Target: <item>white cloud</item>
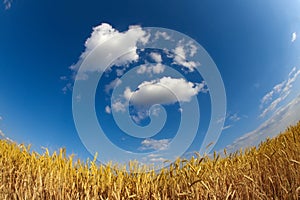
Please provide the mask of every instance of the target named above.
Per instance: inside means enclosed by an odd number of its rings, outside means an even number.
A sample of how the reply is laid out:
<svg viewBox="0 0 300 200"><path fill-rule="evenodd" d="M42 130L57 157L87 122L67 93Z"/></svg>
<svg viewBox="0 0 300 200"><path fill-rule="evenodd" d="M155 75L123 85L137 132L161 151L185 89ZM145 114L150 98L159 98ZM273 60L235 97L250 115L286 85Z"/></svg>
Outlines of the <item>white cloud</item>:
<svg viewBox="0 0 300 200"><path fill-rule="evenodd" d="M225 117L219 117L216 122L219 124L224 122L226 120L227 116Z"/></svg>
<svg viewBox="0 0 300 200"><path fill-rule="evenodd" d="M125 67L121 69L116 69L116 73L118 77L122 76L124 73L126 69Z"/></svg>
<svg viewBox="0 0 300 200"><path fill-rule="evenodd" d="M295 41L297 38L297 34L298 33L294 32L293 31L292 36L291 42L295 42Z"/></svg>
<svg viewBox="0 0 300 200"><path fill-rule="evenodd" d="M175 49L173 50L175 55L174 57L173 64L181 65L185 67L191 72L193 72L196 67L200 65L200 63L192 61L188 61L187 58L187 54L189 57L193 57L197 52L197 48L196 45L191 42L185 43L184 42L182 39L181 41L179 41Z"/></svg>
<svg viewBox="0 0 300 200"><path fill-rule="evenodd" d="M150 56L155 62L160 63L162 62L162 58L160 54L158 53L152 52L151 51Z"/></svg>
<svg viewBox="0 0 300 200"><path fill-rule="evenodd" d="M300 68L298 71L296 67L294 67L289 74L288 79L274 86L272 90L265 95L261 100L261 103L260 108L262 109L264 108L266 104L268 104L267 106L262 112L259 117L262 118L272 111L276 109L279 104L280 103L287 98L290 93L294 83L300 74ZM275 94L277 97L274 99Z"/></svg>
<svg viewBox="0 0 300 200"><path fill-rule="evenodd" d="M242 117L245 117L246 116L239 116L238 113L233 113L235 114L230 113L226 115L226 117L221 118L217 120L217 123L221 123L225 120L226 123L228 123L228 125L224 125L222 129L222 131L226 130L234 126L233 124L241 120Z"/></svg>
<svg viewBox="0 0 300 200"><path fill-rule="evenodd" d="M67 85L62 88L62 91L65 95L68 91L72 91L72 84L71 83L67 83Z"/></svg>
<svg viewBox="0 0 300 200"><path fill-rule="evenodd" d="M228 118L230 118L228 119L234 122L238 122L237 121L241 120L241 117L237 115L239 114L235 113L231 115L230 114Z"/></svg>
<svg viewBox="0 0 300 200"><path fill-rule="evenodd" d="M61 80L65 81L68 80L67 76L61 76L60 79Z"/></svg>
<svg viewBox="0 0 300 200"><path fill-rule="evenodd" d="M159 53L151 52L150 55L151 59L153 59L156 63L157 64L147 63L139 66L136 72L138 73L136 74L144 74L146 73L150 75L151 76L153 74L160 74L164 72L165 68L165 67L162 63L162 58L160 54Z"/></svg>
<svg viewBox="0 0 300 200"><path fill-rule="evenodd" d="M234 152L240 149L241 148L245 148L250 146L257 145L268 137L272 138L278 134L283 131L289 126L293 124L296 124L300 119L300 95L299 95L291 101L285 106L280 108L267 120L263 123L256 129L244 135L233 142L233 144L227 146L226 149L230 152Z"/></svg>
<svg viewBox="0 0 300 200"><path fill-rule="evenodd" d="M75 98L77 102L80 102L82 97L80 96L82 95L77 95Z"/></svg>
<svg viewBox="0 0 300 200"><path fill-rule="evenodd" d="M163 139L159 140L151 139L146 139L141 142L142 147L141 145L140 150L160 150L160 151L168 149L169 144L171 140L172 139Z"/></svg>
<svg viewBox="0 0 300 200"><path fill-rule="evenodd" d="M155 40L157 40L161 37L166 40L171 40L171 36L170 36L165 32L163 32L157 31L155 35Z"/></svg>
<svg viewBox="0 0 300 200"><path fill-rule="evenodd" d="M108 106L105 107L105 112L108 114L112 113L111 112L111 108Z"/></svg>
<svg viewBox="0 0 300 200"><path fill-rule="evenodd" d="M134 122L138 123L138 125L141 121L142 120L150 116L151 115L155 116L159 116L159 115L161 112L162 111L160 107L154 106L149 109L148 107L140 107L134 110L134 112L131 116Z"/></svg>
<svg viewBox="0 0 300 200"><path fill-rule="evenodd" d="M122 83L121 79L117 78L115 79L111 82L105 86L105 92L108 93L116 87L117 87Z"/></svg>
<svg viewBox="0 0 300 200"><path fill-rule="evenodd" d="M160 112L161 112L161 108L159 107L152 107L151 112L151 114L155 116L159 116Z"/></svg>
<svg viewBox="0 0 300 200"><path fill-rule="evenodd" d="M272 102L267 108L263 110L263 111L260 115L259 117L262 118L266 116L269 112L274 110L280 102L281 102L288 96L290 92L287 92L287 93L277 98L273 101Z"/></svg>
<svg viewBox="0 0 300 200"><path fill-rule="evenodd" d="M162 163L168 160L162 156L164 155L158 154L150 154L148 155L142 159L143 161L143 162L147 163L151 162L149 163Z"/></svg>
<svg viewBox="0 0 300 200"><path fill-rule="evenodd" d="M262 104L268 103L271 99L272 100L274 92L274 90L273 90L269 92L262 98L261 103ZM262 108L262 105L261 106Z"/></svg>
<svg viewBox="0 0 300 200"><path fill-rule="evenodd" d="M131 116L133 120L135 123L139 124L141 121L142 120L148 117L150 113L148 109L137 109L139 110L135 110L134 114L132 115Z"/></svg>
<svg viewBox="0 0 300 200"><path fill-rule="evenodd" d="M293 68L289 74L288 76L290 77L297 69L298 68L294 67Z"/></svg>
<svg viewBox="0 0 300 200"><path fill-rule="evenodd" d="M157 64L153 66L152 65L152 70L154 74L159 74L164 72L165 68L165 66L160 63Z"/></svg>
<svg viewBox="0 0 300 200"><path fill-rule="evenodd" d="M13 142L13 140L8 137L6 137L4 133L3 134L2 130L0 130L0 138L2 138L10 142Z"/></svg>
<svg viewBox="0 0 300 200"><path fill-rule="evenodd" d="M165 68L165 66L163 64L159 63L155 64L144 64L139 66L136 72L138 73L136 74L144 74L146 73L150 75L155 74L160 74L164 72Z"/></svg>
<svg viewBox="0 0 300 200"><path fill-rule="evenodd" d="M113 61L113 55L118 55L125 50L129 53L119 58L114 64L121 66L137 60L139 57L136 52L138 43L146 44L148 42L150 35L145 32L141 27L137 26L130 26L127 32L120 32L107 23L100 24L102 25L94 27L90 37L86 40L85 45L85 49L76 64L73 65L69 68L75 72L79 69L79 68L83 61L97 46L102 44L109 39L114 38L109 44L105 44L105 48L109 54L105 57L98 56L94 56L88 60L87 68L82 71L83 74L77 74L77 79L87 79L88 77L86 73L87 72L104 71L106 66L99 66L99 62L104 60L109 62ZM98 52L92 52L96 54Z"/></svg>
<svg viewBox="0 0 300 200"><path fill-rule="evenodd" d="M154 163L159 162L163 162L167 160L168 159L166 159L162 157L153 157L155 158L150 158L149 161Z"/></svg>
<svg viewBox="0 0 300 200"><path fill-rule="evenodd" d="M181 102L189 102L193 96L195 96L200 92L206 92L205 86L206 86L204 82L200 83L195 83L189 82L182 78L178 79L173 78L169 77L164 77L160 79L148 82L146 81L138 86L138 90L134 91L127 87L124 92L124 96L129 102L129 100L135 105L150 106L156 104L164 104L166 105L174 103L178 101Z"/></svg>
<svg viewBox="0 0 300 200"><path fill-rule="evenodd" d="M114 110L116 112L125 112L126 108L125 110L125 106L127 106L127 105L126 103L122 103L120 100L116 100L116 102L115 100L113 104L112 102L111 109Z"/></svg>
<svg viewBox="0 0 300 200"><path fill-rule="evenodd" d="M0 116L0 121L4 119L2 118L4 117Z"/></svg>
<svg viewBox="0 0 300 200"><path fill-rule="evenodd" d="M226 125L228 126L224 126L222 129L222 131L223 131L232 127L232 125Z"/></svg>
<svg viewBox="0 0 300 200"><path fill-rule="evenodd" d="M185 45L189 48L188 52L189 50L189 56L192 57L196 54L198 49L196 45L192 42L191 41L189 42Z"/></svg>
<svg viewBox="0 0 300 200"><path fill-rule="evenodd" d="M147 66L143 64L144 65L140 65L137 70L138 75L139 74L143 74L147 72L148 70L147 71ZM150 72L152 71L150 70L149 70Z"/></svg>
<svg viewBox="0 0 300 200"><path fill-rule="evenodd" d="M0 135L1 137L5 137L4 132L3 134L2 130L0 130Z"/></svg>
<svg viewBox="0 0 300 200"><path fill-rule="evenodd" d="M12 5L13 0L4 0L3 3L5 7L5 10L9 10L11 7L11 3Z"/></svg>

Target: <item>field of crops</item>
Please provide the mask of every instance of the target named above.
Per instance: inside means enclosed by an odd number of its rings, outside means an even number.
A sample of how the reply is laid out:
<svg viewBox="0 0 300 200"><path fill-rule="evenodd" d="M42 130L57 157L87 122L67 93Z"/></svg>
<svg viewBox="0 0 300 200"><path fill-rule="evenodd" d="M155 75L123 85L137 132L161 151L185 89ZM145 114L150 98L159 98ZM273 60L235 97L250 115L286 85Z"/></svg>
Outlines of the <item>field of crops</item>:
<svg viewBox="0 0 300 200"><path fill-rule="evenodd" d="M227 155L223 159L216 155L211 159L207 157L196 156L190 160L178 160L168 168L162 169L158 172L138 168L135 163L130 163L131 172L125 172L121 166L113 165L105 166L96 164L92 161L74 161L72 156L67 158L63 149L51 155L47 151L42 155L33 152L29 154L29 148L6 141L0 140L0 199L104 199L223 199L279 199L300 199L300 122L295 126L291 127L277 137L264 142L257 148L252 148L245 151Z"/></svg>

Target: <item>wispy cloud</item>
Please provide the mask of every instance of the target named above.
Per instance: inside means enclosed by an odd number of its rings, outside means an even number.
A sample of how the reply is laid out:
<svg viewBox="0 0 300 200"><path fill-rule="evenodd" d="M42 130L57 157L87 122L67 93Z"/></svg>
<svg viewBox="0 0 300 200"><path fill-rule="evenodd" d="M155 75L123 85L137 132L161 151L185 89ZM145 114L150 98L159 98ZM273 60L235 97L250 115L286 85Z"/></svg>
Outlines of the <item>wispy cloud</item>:
<svg viewBox="0 0 300 200"><path fill-rule="evenodd" d="M224 126L222 129L223 131L232 127L234 125L226 125L228 126Z"/></svg>
<svg viewBox="0 0 300 200"><path fill-rule="evenodd" d="M159 140L151 139L146 139L141 142L141 147L138 149L143 150L161 150L159 151L167 150L169 146L169 144L171 141L171 139L163 139Z"/></svg>
<svg viewBox="0 0 300 200"><path fill-rule="evenodd" d="M67 76L62 76L61 75L60 80L65 81L66 81L68 80Z"/></svg>
<svg viewBox="0 0 300 200"><path fill-rule="evenodd" d="M62 89L62 91L65 95L68 91L72 91L72 89L73 87L71 83L67 83Z"/></svg>
<svg viewBox="0 0 300 200"><path fill-rule="evenodd" d="M1 129L0 132L0 136L4 138L5 136L5 135L2 131Z"/></svg>
<svg viewBox="0 0 300 200"><path fill-rule="evenodd" d="M162 164L163 167L163 163L167 161L169 159L167 159L161 154L150 154L142 158L142 162L147 165L149 165L150 163L150 165L155 163L155 165L160 164Z"/></svg>
<svg viewBox="0 0 300 200"><path fill-rule="evenodd" d="M228 116L228 117L230 121L235 122L242 120L241 119L241 117L237 114L239 113L235 113Z"/></svg>
<svg viewBox="0 0 300 200"><path fill-rule="evenodd" d="M13 0L4 0L3 3L5 7L5 10L9 10L11 7Z"/></svg>
<svg viewBox="0 0 300 200"><path fill-rule="evenodd" d="M160 154L150 154L147 156L149 161L153 163L162 162L166 161L166 159Z"/></svg>
<svg viewBox="0 0 300 200"><path fill-rule="evenodd" d="M225 130L232 128L234 125L236 123L242 119L243 117L247 117L245 116L241 116L237 113L230 113L230 112L225 116L227 117L221 118L217 121L217 123L221 123L224 119L225 120L225 124L222 130L224 131ZM226 125L227 124L229 125Z"/></svg>
<svg viewBox="0 0 300 200"><path fill-rule="evenodd" d="M280 103L287 98L290 93L294 83L300 74L300 68L298 71L296 67L294 67L291 71L288 76L288 79L274 86L272 90L266 94L264 96L261 100L261 103L260 108L263 109L263 110L259 117L262 118L272 111L276 109L279 104Z"/></svg>
<svg viewBox="0 0 300 200"><path fill-rule="evenodd" d="M1 129L0 131L0 138L4 139L10 142L13 142L13 140L6 136L5 135L2 131Z"/></svg>
<svg viewBox="0 0 300 200"><path fill-rule="evenodd" d="M292 33L292 37L291 41L292 43L296 41L297 37L297 33L295 32Z"/></svg>
<svg viewBox="0 0 300 200"><path fill-rule="evenodd" d="M285 130L285 128L289 126L290 125L297 123L298 120L300 120L300 95L299 95L289 103L285 106L280 108L272 115L270 119L267 120L263 123L256 129L244 135L233 142L233 144L227 146L226 149L230 152L234 152L242 148L243 149L250 146L257 145L262 141L269 137L271 138L275 136L279 133Z"/></svg>

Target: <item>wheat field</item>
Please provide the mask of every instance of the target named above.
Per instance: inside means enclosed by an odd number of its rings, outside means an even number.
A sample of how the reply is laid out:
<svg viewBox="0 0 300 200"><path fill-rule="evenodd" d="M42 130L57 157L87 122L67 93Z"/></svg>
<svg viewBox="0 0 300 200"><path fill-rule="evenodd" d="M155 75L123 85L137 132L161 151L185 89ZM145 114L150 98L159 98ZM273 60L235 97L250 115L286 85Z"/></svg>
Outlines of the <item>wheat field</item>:
<svg viewBox="0 0 300 200"><path fill-rule="evenodd" d="M215 154L213 158L205 157L196 154L189 160L179 159L168 167L158 171L150 170L146 167L138 167L136 162L129 163L130 172L123 171L126 166L120 166L116 164L105 165L97 165L95 161L87 161L73 160L73 156L66 157L64 148L52 154L46 149L43 155L30 151L30 147L9 142L4 140L0 140L0 199L51 199L55 200L80 199L154 199L225 199L240 199L244 200L251 199L300 199L300 122L295 126L289 127L285 132L272 139L268 139L257 147L238 152L221 157Z"/></svg>

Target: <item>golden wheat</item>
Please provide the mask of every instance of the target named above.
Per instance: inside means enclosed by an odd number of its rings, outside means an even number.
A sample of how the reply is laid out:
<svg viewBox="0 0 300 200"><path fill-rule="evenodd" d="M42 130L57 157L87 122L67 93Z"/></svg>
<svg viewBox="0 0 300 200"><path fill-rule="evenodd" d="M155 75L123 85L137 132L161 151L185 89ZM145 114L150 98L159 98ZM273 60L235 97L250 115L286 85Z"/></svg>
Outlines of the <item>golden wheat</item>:
<svg viewBox="0 0 300 200"><path fill-rule="evenodd" d="M146 167L140 168L137 162L129 162L130 172L125 172L126 166L120 166L116 164L102 165L96 165L96 160L83 162L79 160L74 161L73 156L67 157L63 148L51 155L46 148L43 156L35 152L30 153L30 147L15 144L4 140L0 140L0 199L57 199L61 200L72 199L151 199L228 199L300 199L300 122L295 126L291 127L274 139L268 139L257 147L255 147L228 155L224 150L225 158L216 155L212 158L197 155L189 160L178 159L168 167L158 171L150 170Z"/></svg>

